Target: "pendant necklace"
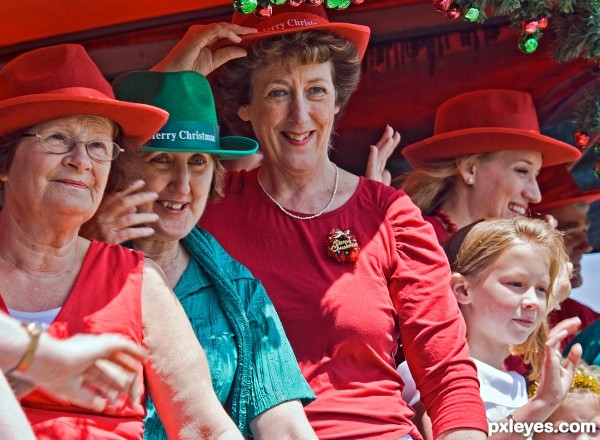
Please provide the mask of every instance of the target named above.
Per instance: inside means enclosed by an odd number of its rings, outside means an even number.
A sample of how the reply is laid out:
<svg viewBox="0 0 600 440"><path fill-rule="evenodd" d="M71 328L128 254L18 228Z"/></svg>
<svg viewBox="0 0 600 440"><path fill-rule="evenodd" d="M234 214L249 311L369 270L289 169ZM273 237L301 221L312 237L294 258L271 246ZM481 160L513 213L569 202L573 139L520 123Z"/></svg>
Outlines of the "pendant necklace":
<svg viewBox="0 0 600 440"><path fill-rule="evenodd" d="M262 190L267 196L282 212L291 217L300 220L308 220L316 218L320 216L328 210L331 206L336 196L337 191L338 187L339 177L339 169L337 165L333 164L335 168L336 172L335 179L335 183L333 191L331 198L329 202L325 208L319 212L313 215L307 216L299 216L292 213L287 210L276 200L269 194L263 185L257 171L257 180Z"/></svg>

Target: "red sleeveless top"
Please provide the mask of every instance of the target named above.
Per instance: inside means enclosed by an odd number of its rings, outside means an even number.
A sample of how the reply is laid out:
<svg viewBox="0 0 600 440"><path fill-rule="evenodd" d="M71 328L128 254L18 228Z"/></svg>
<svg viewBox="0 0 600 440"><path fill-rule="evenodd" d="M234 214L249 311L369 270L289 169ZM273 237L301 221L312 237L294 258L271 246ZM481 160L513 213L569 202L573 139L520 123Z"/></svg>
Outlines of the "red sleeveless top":
<svg viewBox="0 0 600 440"><path fill-rule="evenodd" d="M107 243L92 241L81 269L70 294L56 318L47 331L52 336L61 339L81 333L95 334L116 333L141 344L143 340L141 310L141 288L144 258L142 253ZM143 434L143 419L145 412L144 399L132 405L123 399L117 402L115 412L96 413L79 407L66 400L53 397L39 388L20 401L38 440L73 439L141 439ZM139 363L139 380L143 382L143 365ZM0 307L7 313L6 306L0 297Z"/></svg>

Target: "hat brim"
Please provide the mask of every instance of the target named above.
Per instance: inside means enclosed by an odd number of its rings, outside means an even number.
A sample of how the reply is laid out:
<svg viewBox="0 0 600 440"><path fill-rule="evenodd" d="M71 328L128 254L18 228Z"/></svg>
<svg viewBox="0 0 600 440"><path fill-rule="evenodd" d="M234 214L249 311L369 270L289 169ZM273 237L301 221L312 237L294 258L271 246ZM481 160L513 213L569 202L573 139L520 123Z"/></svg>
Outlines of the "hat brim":
<svg viewBox="0 0 600 440"><path fill-rule="evenodd" d="M250 138L238 136L227 136L219 138L219 141L221 148L217 149L205 148L200 147L196 148L190 147L181 147L173 146L161 147L160 145L150 146L143 146L144 150L149 151L166 151L180 153L190 153L188 152L214 154L222 160L229 160L248 156L256 152L259 146L258 142Z"/></svg>
<svg viewBox="0 0 600 440"><path fill-rule="evenodd" d="M250 34L242 35L240 43L235 43L227 39L222 39L210 46L211 50L216 50L224 47L236 45L247 49L255 45L258 41L277 36L287 34L303 31L320 31L333 34L352 43L357 49L360 59L362 60L366 52L370 36L370 28L366 26L357 24L330 22L332 23L309 26L300 26L277 30L271 30L267 32L259 32Z"/></svg>
<svg viewBox="0 0 600 440"><path fill-rule="evenodd" d="M546 203L542 200L541 204L532 205L531 208L532 211L539 211L544 213L569 205L577 203L584 202L591 204L599 200L600 200L600 190L594 190L590 191L586 191L582 192L575 196L562 198L560 199L550 201Z"/></svg>
<svg viewBox="0 0 600 440"><path fill-rule="evenodd" d="M152 106L116 100L108 97L104 98L99 97L71 96L63 94L33 94L4 100L0 104L0 135L4 135L45 121L69 116L84 115L105 117L117 123L121 128L126 141L125 147L132 148L138 147L144 143L164 125L168 118L168 112Z"/></svg>
<svg viewBox="0 0 600 440"><path fill-rule="evenodd" d="M408 146L402 150L402 154L413 168L424 166L436 161L453 159L465 155L507 150L530 150L540 152L542 156L542 166L544 167L572 162L581 158L581 152L575 147L547 136L531 131L516 129L493 127L483 127L452 131L431 137Z"/></svg>

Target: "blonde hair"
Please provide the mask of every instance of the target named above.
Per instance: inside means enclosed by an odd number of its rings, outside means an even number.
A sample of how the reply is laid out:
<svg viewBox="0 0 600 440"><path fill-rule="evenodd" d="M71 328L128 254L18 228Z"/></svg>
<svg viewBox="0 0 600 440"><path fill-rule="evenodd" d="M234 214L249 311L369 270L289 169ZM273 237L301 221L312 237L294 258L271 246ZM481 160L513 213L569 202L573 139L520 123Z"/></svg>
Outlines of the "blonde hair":
<svg viewBox="0 0 600 440"><path fill-rule="evenodd" d="M432 215L435 209L439 207L445 201L453 186L455 180L459 173L458 163L462 160L470 160L485 159L494 156L497 152L486 153L481 153L445 160L434 162L422 167L418 167L411 171L400 176L394 181L394 186L399 186L408 194L411 199L421 210L424 215Z"/></svg>
<svg viewBox="0 0 600 440"><path fill-rule="evenodd" d="M444 245L444 249L450 263L451 270L464 276L476 278L508 250L516 245L525 243L534 247L546 257L550 279L549 287L546 296L547 311L551 310L556 306L553 292L555 284L568 262L568 257L564 244L562 233L548 225L545 221L523 217L518 217L511 219L497 219L480 221L463 228L448 239ZM545 318L530 335L524 343L511 347L512 354L522 355L526 364L530 364L532 369L529 379L534 380L540 377L544 353L544 346L548 336L548 325Z"/></svg>

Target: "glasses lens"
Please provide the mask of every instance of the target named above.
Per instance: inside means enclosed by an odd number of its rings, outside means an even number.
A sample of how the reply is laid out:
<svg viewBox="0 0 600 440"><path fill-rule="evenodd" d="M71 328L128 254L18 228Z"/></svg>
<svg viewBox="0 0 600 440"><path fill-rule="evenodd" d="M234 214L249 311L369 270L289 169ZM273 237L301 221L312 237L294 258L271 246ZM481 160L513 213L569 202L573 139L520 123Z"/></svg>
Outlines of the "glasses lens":
<svg viewBox="0 0 600 440"><path fill-rule="evenodd" d="M74 142L72 138L68 135L60 132L50 134L49 136L40 139L42 147L47 151L53 153L65 153L70 151Z"/></svg>
<svg viewBox="0 0 600 440"><path fill-rule="evenodd" d="M86 149L90 157L91 157L99 161L111 161L115 159L119 153L120 148L116 143L108 141L103 141L98 140L94 141L90 141L86 143Z"/></svg>

